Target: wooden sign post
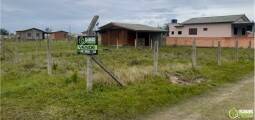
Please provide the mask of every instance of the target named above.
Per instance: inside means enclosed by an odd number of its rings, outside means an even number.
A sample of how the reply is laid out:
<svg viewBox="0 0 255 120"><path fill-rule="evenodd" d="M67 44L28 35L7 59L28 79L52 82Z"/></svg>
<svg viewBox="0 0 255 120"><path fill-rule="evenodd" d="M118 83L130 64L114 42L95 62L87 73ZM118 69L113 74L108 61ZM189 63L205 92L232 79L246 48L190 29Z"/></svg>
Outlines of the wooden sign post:
<svg viewBox="0 0 255 120"><path fill-rule="evenodd" d="M87 91L90 92L92 91L93 87L93 68L92 57L93 55L97 55L98 53L98 48L97 50L98 45L98 41L96 36L78 36L77 49L77 53L79 54L83 54L87 55L87 70L86 68L87 72L85 73L87 73L86 77L87 77L86 81L87 85Z"/></svg>
<svg viewBox="0 0 255 120"><path fill-rule="evenodd" d="M194 37L192 44L192 67L195 68L197 63L196 58L197 54L196 56L196 40Z"/></svg>
<svg viewBox="0 0 255 120"><path fill-rule="evenodd" d="M115 75L108 69L106 67L102 62L95 57L98 53L98 41L96 36L78 36L77 48L77 52L78 54L82 54L87 55L87 68L86 75L87 91L90 92L92 91L93 87L93 61L100 67L108 74L112 77L115 82L121 86L125 86L124 85L119 79L116 75Z"/></svg>
<svg viewBox="0 0 255 120"><path fill-rule="evenodd" d="M86 78L88 79L86 79L87 85L87 90L88 92L92 91L93 85L93 67L92 69L93 65L91 64L93 64L91 55L88 55L87 58L87 67L86 71L87 69L87 74Z"/></svg>
<svg viewBox="0 0 255 120"><path fill-rule="evenodd" d="M158 69L158 43L157 39L154 43L153 57L154 66L153 67L153 74L156 75L157 75Z"/></svg>

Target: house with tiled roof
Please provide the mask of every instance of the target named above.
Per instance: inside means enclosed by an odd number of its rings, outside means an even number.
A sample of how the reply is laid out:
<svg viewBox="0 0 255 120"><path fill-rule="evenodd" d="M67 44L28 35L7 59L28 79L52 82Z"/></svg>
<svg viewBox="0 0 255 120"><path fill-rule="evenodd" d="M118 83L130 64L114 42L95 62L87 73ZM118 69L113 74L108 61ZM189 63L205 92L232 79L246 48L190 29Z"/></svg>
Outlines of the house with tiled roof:
<svg viewBox="0 0 255 120"><path fill-rule="evenodd" d="M173 44L174 41L176 43L174 44L186 45L190 45L190 41L187 40L196 39L201 42L198 42L198 47L200 43L201 44L200 46L204 47L215 46L216 42L214 42L220 40L224 40L226 47L230 47L234 46L234 39L239 39L239 40L248 45L254 37L254 23L247 18L246 15L242 14L240 15L236 15L218 16L204 17L200 17L192 18L180 23L177 22L177 19L173 19L171 23L169 25L169 32L168 43ZM243 42L242 39L247 39L247 41Z"/></svg>
<svg viewBox="0 0 255 120"><path fill-rule="evenodd" d="M16 36L17 34L18 39L31 40L45 39L44 38L46 37L44 37L46 32L40 29L36 28L29 28L31 29L20 30L16 31Z"/></svg>
<svg viewBox="0 0 255 120"><path fill-rule="evenodd" d="M157 40L159 41L159 45L164 45L165 43L164 39L163 41L163 35L168 31L166 31L162 29L146 25L141 24L127 23L112 22L105 25L101 26L97 32L99 33L101 37L101 41L102 45L119 46L136 46L134 47L141 46L152 46L153 42Z"/></svg>

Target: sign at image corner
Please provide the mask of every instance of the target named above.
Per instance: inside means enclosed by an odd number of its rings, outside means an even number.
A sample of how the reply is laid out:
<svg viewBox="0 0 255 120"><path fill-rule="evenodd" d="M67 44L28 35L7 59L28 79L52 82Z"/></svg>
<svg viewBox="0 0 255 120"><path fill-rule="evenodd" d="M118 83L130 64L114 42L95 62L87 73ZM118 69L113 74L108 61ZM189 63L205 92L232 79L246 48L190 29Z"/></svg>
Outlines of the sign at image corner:
<svg viewBox="0 0 255 120"><path fill-rule="evenodd" d="M98 52L98 42L96 37L94 36L78 36L77 45L77 50L78 54L94 55L96 55Z"/></svg>

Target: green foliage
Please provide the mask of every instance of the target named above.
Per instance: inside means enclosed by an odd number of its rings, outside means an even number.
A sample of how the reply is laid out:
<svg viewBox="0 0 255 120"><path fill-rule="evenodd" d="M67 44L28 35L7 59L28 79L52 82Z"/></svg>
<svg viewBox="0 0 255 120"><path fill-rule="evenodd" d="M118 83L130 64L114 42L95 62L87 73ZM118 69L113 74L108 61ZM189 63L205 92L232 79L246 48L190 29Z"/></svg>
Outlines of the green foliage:
<svg viewBox="0 0 255 120"><path fill-rule="evenodd" d="M4 28L0 28L0 35L9 35L9 34L8 30L7 30Z"/></svg>

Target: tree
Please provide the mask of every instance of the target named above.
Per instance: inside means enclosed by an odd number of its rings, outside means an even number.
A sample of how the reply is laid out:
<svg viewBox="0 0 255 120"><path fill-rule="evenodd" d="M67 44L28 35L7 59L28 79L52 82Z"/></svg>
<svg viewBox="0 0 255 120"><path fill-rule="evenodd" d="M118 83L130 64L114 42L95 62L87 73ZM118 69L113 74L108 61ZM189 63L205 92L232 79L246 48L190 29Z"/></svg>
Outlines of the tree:
<svg viewBox="0 0 255 120"><path fill-rule="evenodd" d="M4 29L5 28L0 28L0 35L9 35L9 34L8 30Z"/></svg>
<svg viewBox="0 0 255 120"><path fill-rule="evenodd" d="M163 25L163 29L169 31L169 24L167 23Z"/></svg>
<svg viewBox="0 0 255 120"><path fill-rule="evenodd" d="M52 32L52 31L48 26L45 30L45 32Z"/></svg>

